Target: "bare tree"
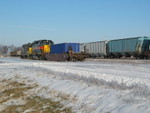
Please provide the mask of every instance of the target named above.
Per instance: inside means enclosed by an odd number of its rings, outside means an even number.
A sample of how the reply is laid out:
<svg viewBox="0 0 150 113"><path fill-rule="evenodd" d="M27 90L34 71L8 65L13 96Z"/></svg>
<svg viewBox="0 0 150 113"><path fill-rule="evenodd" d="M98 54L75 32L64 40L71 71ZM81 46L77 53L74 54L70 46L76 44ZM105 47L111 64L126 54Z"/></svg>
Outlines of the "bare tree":
<svg viewBox="0 0 150 113"><path fill-rule="evenodd" d="M17 47L13 45L11 45L9 46L0 44L0 55L4 55L4 56L10 53L10 52L17 51L21 50L21 47Z"/></svg>
<svg viewBox="0 0 150 113"><path fill-rule="evenodd" d="M6 55L8 51L8 46L2 45L0 45L0 54L2 55Z"/></svg>

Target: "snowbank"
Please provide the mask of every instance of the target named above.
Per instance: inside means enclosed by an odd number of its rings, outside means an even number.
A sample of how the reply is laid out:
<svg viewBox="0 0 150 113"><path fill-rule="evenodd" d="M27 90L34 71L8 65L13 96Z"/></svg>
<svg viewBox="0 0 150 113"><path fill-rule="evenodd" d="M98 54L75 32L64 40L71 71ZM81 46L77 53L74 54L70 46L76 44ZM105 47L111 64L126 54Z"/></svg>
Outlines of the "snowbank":
<svg viewBox="0 0 150 113"><path fill-rule="evenodd" d="M108 62L89 62L91 61L83 62L52 62L44 61L26 60L15 58L0 58L0 78L10 79L15 79L16 81L20 81L24 82L28 84L35 83L39 85L38 89L34 91L39 95L47 98L51 98L60 100L63 98L62 103L67 106L71 106L73 110L79 113L142 113L149 113L150 109L150 72L149 67L150 69L150 64L146 63L124 63L118 62L120 63Z"/></svg>

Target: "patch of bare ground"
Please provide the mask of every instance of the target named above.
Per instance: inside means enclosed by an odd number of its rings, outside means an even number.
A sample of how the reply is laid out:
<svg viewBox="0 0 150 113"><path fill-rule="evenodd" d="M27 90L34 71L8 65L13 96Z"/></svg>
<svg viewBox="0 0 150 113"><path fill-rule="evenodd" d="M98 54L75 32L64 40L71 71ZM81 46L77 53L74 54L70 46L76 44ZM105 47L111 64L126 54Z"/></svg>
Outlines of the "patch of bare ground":
<svg viewBox="0 0 150 113"><path fill-rule="evenodd" d="M72 108L67 108L62 105L61 102L57 101L54 101L50 99L48 99L38 96L31 91L32 90L38 86L36 85L29 85L21 83L11 80L0 80L0 90L1 88L0 95L0 113L73 113L71 109Z"/></svg>

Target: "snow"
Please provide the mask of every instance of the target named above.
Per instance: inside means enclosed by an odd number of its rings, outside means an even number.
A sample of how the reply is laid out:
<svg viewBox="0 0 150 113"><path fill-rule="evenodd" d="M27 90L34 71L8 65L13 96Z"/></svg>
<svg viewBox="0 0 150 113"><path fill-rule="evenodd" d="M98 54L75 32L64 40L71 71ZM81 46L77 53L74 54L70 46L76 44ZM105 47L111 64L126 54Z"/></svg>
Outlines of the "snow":
<svg viewBox="0 0 150 113"><path fill-rule="evenodd" d="M67 100L61 102L66 106L71 106L73 110L79 113L150 113L150 63L145 61L125 62L110 62L104 61L106 62L100 61L101 62L96 61L72 62L62 62L30 60L23 59L17 58L5 57L0 59L0 79L13 79L17 81L21 81L27 84L33 83L38 84L38 89L34 90L37 94L46 98L52 98L58 100L62 98Z"/></svg>

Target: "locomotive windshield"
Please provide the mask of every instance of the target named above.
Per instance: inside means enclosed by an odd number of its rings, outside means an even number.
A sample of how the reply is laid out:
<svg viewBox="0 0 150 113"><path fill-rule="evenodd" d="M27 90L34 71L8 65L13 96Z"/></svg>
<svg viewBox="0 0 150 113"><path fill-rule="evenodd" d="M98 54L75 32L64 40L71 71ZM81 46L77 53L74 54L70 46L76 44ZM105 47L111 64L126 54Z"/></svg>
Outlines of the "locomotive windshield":
<svg viewBox="0 0 150 113"><path fill-rule="evenodd" d="M44 40L40 43L42 43L42 45L52 45L54 43L50 40Z"/></svg>

